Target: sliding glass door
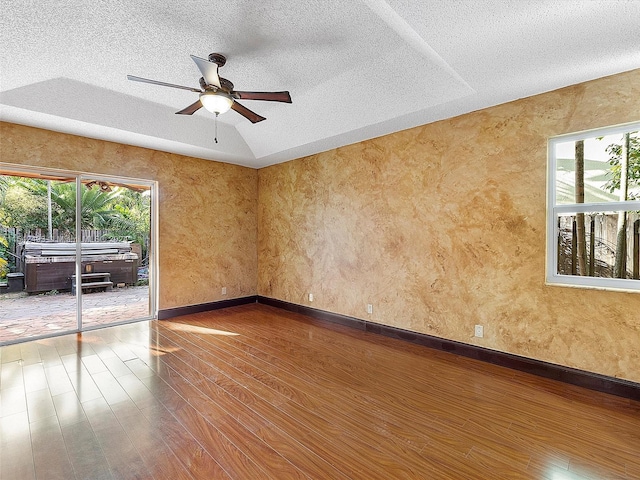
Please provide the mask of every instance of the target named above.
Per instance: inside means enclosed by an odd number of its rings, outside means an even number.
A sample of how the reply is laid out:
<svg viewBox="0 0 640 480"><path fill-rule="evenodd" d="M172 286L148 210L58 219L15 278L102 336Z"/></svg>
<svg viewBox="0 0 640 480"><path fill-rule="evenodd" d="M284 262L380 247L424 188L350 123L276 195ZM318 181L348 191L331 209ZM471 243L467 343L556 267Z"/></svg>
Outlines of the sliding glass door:
<svg viewBox="0 0 640 480"><path fill-rule="evenodd" d="M82 258L80 276L82 288L75 291L82 292L81 318L84 328L88 328L150 317L152 304L149 285L149 276L151 236L151 211L152 189L150 185L97 177L83 177L81 181L81 232L83 240L81 244Z"/></svg>
<svg viewBox="0 0 640 480"><path fill-rule="evenodd" d="M1 218L3 223L11 223L11 227L4 226L0 233L6 244L5 255L8 267L5 273L6 285L4 293L0 294L2 306L0 316L0 341L7 342L74 331L78 329L77 307L74 297L62 294L71 287L71 278L75 270L76 259L75 178L71 176L57 175L48 175L44 178L22 175L3 176L5 188L2 195ZM60 208L62 197L67 203L65 208Z"/></svg>
<svg viewBox="0 0 640 480"><path fill-rule="evenodd" d="M115 177L96 176L10 166L0 163L0 316L0 344L9 343L126 322L154 318L156 310L155 295L156 276L154 240L155 182Z"/></svg>

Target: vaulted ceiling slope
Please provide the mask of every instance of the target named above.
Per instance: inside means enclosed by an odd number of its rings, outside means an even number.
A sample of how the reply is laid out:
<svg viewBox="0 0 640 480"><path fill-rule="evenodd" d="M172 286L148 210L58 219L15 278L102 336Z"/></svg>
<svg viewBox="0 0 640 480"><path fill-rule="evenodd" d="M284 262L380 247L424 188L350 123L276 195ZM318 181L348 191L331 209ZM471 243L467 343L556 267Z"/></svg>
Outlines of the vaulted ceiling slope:
<svg viewBox="0 0 640 480"><path fill-rule="evenodd" d="M505 102L640 67L640 0L350 0L201 0L179 1L164 0L108 1L77 0L34 2L1 0L0 116L3 120L85 136L259 168ZM201 74L189 55L206 58L212 51L225 54L228 62L219 73L233 82L238 91L290 91L293 104L244 100L243 104L268 119L254 125L232 110L218 117L218 143L214 143L214 115L202 109L191 116L174 114L197 100L197 93L126 80L128 74L196 88Z"/></svg>

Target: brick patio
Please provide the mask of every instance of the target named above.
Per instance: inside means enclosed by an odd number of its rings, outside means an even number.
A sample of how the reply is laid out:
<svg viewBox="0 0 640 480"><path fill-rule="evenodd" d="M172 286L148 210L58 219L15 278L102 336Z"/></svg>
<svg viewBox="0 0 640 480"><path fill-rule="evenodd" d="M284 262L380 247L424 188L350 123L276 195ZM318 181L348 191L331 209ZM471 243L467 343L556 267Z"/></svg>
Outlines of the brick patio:
<svg viewBox="0 0 640 480"><path fill-rule="evenodd" d="M56 332L73 331L77 329L75 296L68 293L62 293L55 295L35 295L29 296L23 293L0 295L0 343L9 342L19 339L46 335ZM85 327L109 324L139 318L149 317L149 292L147 286L116 288L108 292L87 293L82 296L83 308L83 323Z"/></svg>

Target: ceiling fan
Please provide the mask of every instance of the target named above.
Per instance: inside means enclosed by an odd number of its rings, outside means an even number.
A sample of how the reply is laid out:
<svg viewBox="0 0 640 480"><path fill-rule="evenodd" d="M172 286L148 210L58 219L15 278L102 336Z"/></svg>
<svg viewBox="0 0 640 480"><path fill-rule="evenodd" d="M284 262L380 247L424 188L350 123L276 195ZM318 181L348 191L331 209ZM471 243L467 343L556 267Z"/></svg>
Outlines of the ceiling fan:
<svg viewBox="0 0 640 480"><path fill-rule="evenodd" d="M236 91L232 82L218 75L218 69L226 64L226 57L218 53L212 53L205 59L192 55L191 56L203 76L199 79L200 89L196 88L167 83L135 76L127 75L127 79L135 81L192 91L200 94L198 101L175 113L183 115L191 115L203 107L217 116L231 109L237 112L255 124L266 119L237 102L237 100L256 100L292 103L289 91L273 92L258 92Z"/></svg>

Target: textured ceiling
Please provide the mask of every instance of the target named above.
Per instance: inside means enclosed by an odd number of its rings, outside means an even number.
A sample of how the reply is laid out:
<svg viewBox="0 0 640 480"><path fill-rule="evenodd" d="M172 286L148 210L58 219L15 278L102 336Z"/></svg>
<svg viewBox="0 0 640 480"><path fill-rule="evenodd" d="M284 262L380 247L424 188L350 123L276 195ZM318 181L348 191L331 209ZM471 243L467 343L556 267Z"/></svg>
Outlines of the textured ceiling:
<svg viewBox="0 0 640 480"><path fill-rule="evenodd" d="M568 85L640 67L640 0L438 0L417 2L410 0L226 0L153 0L76 0L31 2L1 0L0 116L3 120L86 136L254 167L270 165ZM206 58L211 51L226 54L227 63L219 73L233 82L237 90L262 91L290 90L293 104L245 100L240 103L268 119L255 125L232 111L218 117L218 144L214 142L214 116L202 109L191 117L173 114L197 100L197 93L126 80L127 74L198 88L200 73L189 54Z"/></svg>

